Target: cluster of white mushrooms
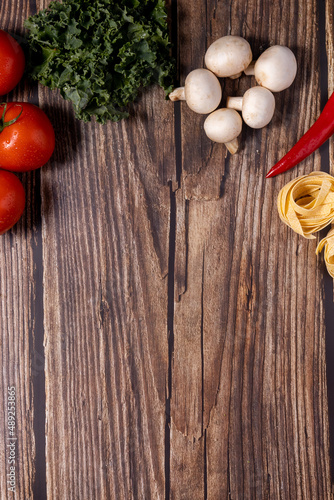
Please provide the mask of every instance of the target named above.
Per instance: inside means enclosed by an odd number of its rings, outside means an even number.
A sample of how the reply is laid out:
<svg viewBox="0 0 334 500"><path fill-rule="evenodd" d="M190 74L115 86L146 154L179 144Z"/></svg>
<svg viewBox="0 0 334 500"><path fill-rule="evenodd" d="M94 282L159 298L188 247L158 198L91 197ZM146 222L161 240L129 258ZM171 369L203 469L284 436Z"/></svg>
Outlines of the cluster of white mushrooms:
<svg viewBox="0 0 334 500"><path fill-rule="evenodd" d="M205 55L205 64L208 69L196 69L190 72L186 78L184 87L180 87L174 90L169 96L172 101L185 100L190 109L200 114L209 114L204 123L205 134L213 141L225 144L232 155L238 150L238 137L242 129L242 120L240 115L236 110L241 111L244 122L251 128L261 128L267 125L272 119L275 108L275 99L272 92L279 92L289 87L295 79L297 68L296 58L288 47L276 45L271 47L264 51L257 61L252 61L252 51L250 45L244 38L237 36L223 36L210 45ZM228 97L225 108L216 109L220 104L222 97L222 89L218 77L228 77L234 79L241 76L243 71L246 75L254 75L259 86L255 86L246 91L243 97Z"/></svg>

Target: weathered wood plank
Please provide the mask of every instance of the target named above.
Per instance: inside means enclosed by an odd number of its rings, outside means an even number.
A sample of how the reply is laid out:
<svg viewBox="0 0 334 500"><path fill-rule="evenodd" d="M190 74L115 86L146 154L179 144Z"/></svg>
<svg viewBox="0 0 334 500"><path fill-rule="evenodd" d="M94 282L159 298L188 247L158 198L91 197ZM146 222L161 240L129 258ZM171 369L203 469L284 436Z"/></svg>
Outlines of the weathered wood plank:
<svg viewBox="0 0 334 500"><path fill-rule="evenodd" d="M187 500L195 498L206 498L205 493L205 478L203 474L203 468L202 459L205 449L204 439L197 440L195 439L190 439L178 430L172 421L171 428L171 441L173 445L171 452L171 461L173 465L172 476L172 483L173 487L170 493L171 500ZM193 459L197 456L197 461Z"/></svg>
<svg viewBox="0 0 334 500"><path fill-rule="evenodd" d="M186 199L217 199L220 194L220 185L224 170L225 149L218 148L207 139L203 131L204 116L193 113L187 106L182 106L181 128L182 146L182 177ZM190 2L178 1L178 37L180 77L180 84L184 85L185 78L190 71L203 66L207 42L206 34L207 30L206 22L207 14L207 7L205 2Z"/></svg>
<svg viewBox="0 0 334 500"><path fill-rule="evenodd" d="M0 485L1 497L22 499L33 498L38 489L41 494L44 490L43 466L45 468L43 452L44 431L41 427L42 447L37 432L36 424L41 422L35 415L41 410L43 423L43 402L44 366L43 349L42 284L42 272L39 193L39 173L31 173L19 176L23 183L26 193L26 208L22 218L12 231L0 237L0 336L1 364L0 387L1 398L0 439ZM9 32L22 42L23 20L32 13L30 3L24 0L16 1L14 9L12 1L4 0L0 5L0 28ZM15 494L9 490L9 453L8 442L9 434L7 424L7 389L13 385L16 391L15 464ZM34 89L23 79L19 84L4 100L29 100L36 103ZM36 472L36 460L41 461L40 478Z"/></svg>
<svg viewBox="0 0 334 500"><path fill-rule="evenodd" d="M157 88L143 93L126 123L101 126L76 122L68 104L45 88L38 91L39 102L53 121L58 139L54 158L41 172L22 176L27 192L27 209L17 227L0 240L0 296L2 369L0 383L5 408L6 386L17 385L17 498L41 498L46 467L48 498L162 498L166 495L176 499L265 498L328 499L331 494L325 368L325 318L322 277L325 270L321 258L315 259L315 242L306 242L280 223L274 203L280 187L296 175L322 167L319 153L293 171L267 182L264 173L313 122L320 112L319 37L317 1L270 3L260 0L200 3L177 0L181 84L189 70L202 65L206 46L224 33L241 34L250 41L256 57L270 44L285 43L295 51L299 65L298 78L292 88L275 96L277 108L273 122L265 130L253 131L244 127L239 154L230 158L223 146L210 144L202 129L204 118L193 114L181 103L181 184L177 189L173 106ZM4 2L0 7L1 27L21 34L23 21L36 2ZM328 90L333 91L333 0L326 2L326 36L329 71ZM242 94L254 80L224 81L224 95ZM37 100L36 88L22 83L9 98ZM6 498L6 455L4 446L0 451L0 491ZM0 421L1 442L6 440L6 419ZM44 406L44 367L46 374L46 415ZM36 7L43 8L50 1L39 0ZM333 169L333 148L330 144L330 162ZM45 334L45 368L42 339Z"/></svg>
<svg viewBox="0 0 334 500"><path fill-rule="evenodd" d="M165 489L165 402L167 395L168 363L167 320L170 189L166 182L173 179L173 110L158 88L142 95L130 119L120 124L97 125L80 123L74 120L67 105L49 92L40 89L40 102L49 105L49 113L56 126L58 149L50 166L42 171L44 284L47 415L47 477L48 495L64 498L163 498ZM157 118L164 126L156 134Z"/></svg>
<svg viewBox="0 0 334 500"><path fill-rule="evenodd" d="M255 58L269 45L278 44L288 45L295 52L299 67L297 80L291 88L275 96L277 108L273 122L265 129L256 131L243 127L241 152L223 162L224 146L210 146L201 129L201 118L193 117L184 104L181 109L184 195L178 195L176 211L182 214L184 233L179 230L177 246L186 245L186 253L176 254L177 279L185 292L177 296L175 305L172 422L179 434L171 443L171 492L177 498L179 485L187 481L187 471L194 470L207 481L207 498L330 498L329 450L325 368L325 320L322 299L322 275L325 271L314 255L316 243L306 242L281 224L276 209L276 198L280 188L289 180L299 174L320 168L319 152L292 171L271 181L265 181L265 173L293 144L318 116L320 99L318 56L317 4L314 0L303 3L283 2L272 4L258 0L247 2L207 2L205 16L201 2L190 3L179 0L179 21L181 84L189 70L202 65L205 47L215 39L226 34L242 35L251 42ZM224 89L224 98L234 90L240 95L256 81L244 77L238 82L226 82ZM208 168L217 190L203 191L211 184L203 183L202 174ZM192 499L203 498L203 484L195 478ZM199 446L188 447L191 442L200 442L206 438L205 451ZM200 42L186 33L200 33ZM188 182L189 172L195 175L192 186ZM191 29L182 25L185 19L190 20ZM184 437L180 450L180 433Z"/></svg>
<svg viewBox="0 0 334 500"><path fill-rule="evenodd" d="M334 91L334 28L333 30L334 22L334 4L332 0L328 0L325 4L326 9L325 13L326 17L326 42L328 70L328 96L330 96ZM331 171L332 176L334 172L334 147L333 136L329 141L330 161Z"/></svg>

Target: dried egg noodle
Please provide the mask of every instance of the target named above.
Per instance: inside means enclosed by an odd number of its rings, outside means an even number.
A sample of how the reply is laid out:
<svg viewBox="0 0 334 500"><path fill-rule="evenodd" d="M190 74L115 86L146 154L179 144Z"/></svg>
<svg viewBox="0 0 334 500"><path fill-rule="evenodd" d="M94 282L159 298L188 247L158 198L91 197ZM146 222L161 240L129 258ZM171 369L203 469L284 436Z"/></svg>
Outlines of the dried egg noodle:
<svg viewBox="0 0 334 500"><path fill-rule="evenodd" d="M283 187L279 193L277 203L279 215L282 221L294 230L294 231L308 239L314 239L313 233L317 232L329 225L334 218L334 178L328 174L323 172L312 172L311 174L299 177L290 182Z"/></svg>
<svg viewBox="0 0 334 500"><path fill-rule="evenodd" d="M317 254L321 252L324 246L325 246L325 251L324 256L327 269L330 276L334 278L334 229L331 229L325 238L322 239L319 243L317 247L316 252Z"/></svg>

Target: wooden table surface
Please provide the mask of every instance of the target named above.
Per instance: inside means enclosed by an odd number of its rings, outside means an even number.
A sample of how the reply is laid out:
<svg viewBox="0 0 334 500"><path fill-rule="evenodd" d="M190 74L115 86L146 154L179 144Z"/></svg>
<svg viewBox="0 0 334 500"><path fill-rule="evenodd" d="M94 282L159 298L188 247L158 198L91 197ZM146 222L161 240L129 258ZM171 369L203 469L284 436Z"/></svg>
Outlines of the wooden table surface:
<svg viewBox="0 0 334 500"><path fill-rule="evenodd" d="M281 223L276 208L277 193L287 181L315 169L334 173L334 150L331 142L287 174L266 181L265 173L296 141L316 119L334 85L333 30L334 0L191 0L174 0L169 4L174 51L178 61L178 78L182 84L188 71L202 66L207 45L227 33L246 37L256 57L271 44L290 46L298 61L298 75L292 87L276 95L276 111L272 123L262 130L243 129L240 151L232 157L222 145L211 143L203 132L203 116L193 114L184 104L167 102L160 88L142 91L128 120L103 126L76 121L70 106L55 93L24 80L7 98L37 103L50 115L58 142L52 159L42 170L20 176L27 192L27 206L23 217L13 230L0 238L0 347L1 355L0 392L3 409L0 420L0 499L105 500L196 499L282 499L323 500L332 498L330 429L333 416L333 335L334 313L332 280L327 274L322 256L315 256L316 241L306 241ZM50 4L48 0L1 0L0 27L22 37L24 19ZM8 385L16 388L16 494L7 490L8 463L6 407ZM223 81L223 95L241 95L255 80L245 77Z"/></svg>

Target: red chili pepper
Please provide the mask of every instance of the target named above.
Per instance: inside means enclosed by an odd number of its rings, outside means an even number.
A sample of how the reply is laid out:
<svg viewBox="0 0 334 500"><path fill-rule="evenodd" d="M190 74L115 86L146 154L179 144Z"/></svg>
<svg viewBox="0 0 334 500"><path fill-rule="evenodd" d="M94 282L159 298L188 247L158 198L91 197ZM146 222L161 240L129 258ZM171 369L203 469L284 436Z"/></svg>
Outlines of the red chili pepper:
<svg viewBox="0 0 334 500"><path fill-rule="evenodd" d="M296 165L307 157L317 149L327 140L333 135L334 131L334 93L333 93L324 108L320 116L312 126L280 161L273 166L266 176L266 178L275 176L288 170Z"/></svg>

